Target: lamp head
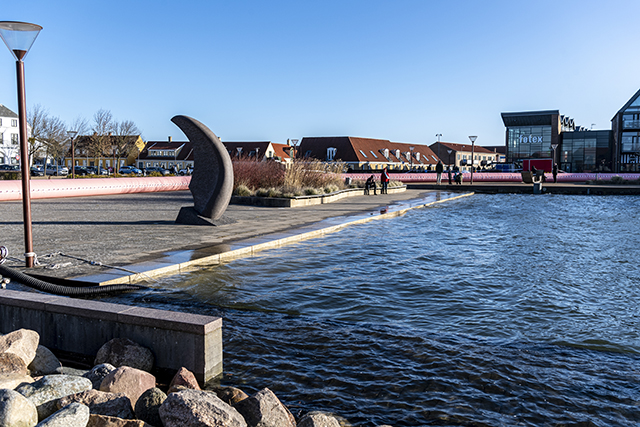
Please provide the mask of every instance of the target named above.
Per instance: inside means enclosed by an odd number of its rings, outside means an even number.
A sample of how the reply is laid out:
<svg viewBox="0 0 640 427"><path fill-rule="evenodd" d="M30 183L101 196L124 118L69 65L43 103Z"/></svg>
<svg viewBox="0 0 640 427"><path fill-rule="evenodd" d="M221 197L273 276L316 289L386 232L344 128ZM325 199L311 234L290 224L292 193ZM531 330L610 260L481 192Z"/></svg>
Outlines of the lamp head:
<svg viewBox="0 0 640 427"><path fill-rule="evenodd" d="M0 21L0 36L14 56L18 61L22 61L28 52L42 28L40 25L14 21Z"/></svg>
<svg viewBox="0 0 640 427"><path fill-rule="evenodd" d="M477 137L478 136L469 136L470 141L473 143L476 141Z"/></svg>

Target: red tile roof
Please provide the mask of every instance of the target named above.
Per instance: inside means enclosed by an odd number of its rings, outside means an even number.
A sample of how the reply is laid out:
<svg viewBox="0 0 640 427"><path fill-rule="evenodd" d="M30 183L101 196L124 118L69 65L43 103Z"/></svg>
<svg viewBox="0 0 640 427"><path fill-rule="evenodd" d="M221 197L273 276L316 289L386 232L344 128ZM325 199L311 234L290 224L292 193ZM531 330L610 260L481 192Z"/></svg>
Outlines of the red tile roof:
<svg viewBox="0 0 640 427"><path fill-rule="evenodd" d="M347 162L397 163L402 162L411 163L410 156L411 151L410 147L413 147L413 165L428 165L437 163L437 158L433 152L427 145L393 142L388 140L367 138L341 136L343 137L306 137L301 141L299 152L301 157L311 157L323 160L327 159L327 148L336 148L335 159ZM388 159L384 157L383 152L386 148L390 151Z"/></svg>

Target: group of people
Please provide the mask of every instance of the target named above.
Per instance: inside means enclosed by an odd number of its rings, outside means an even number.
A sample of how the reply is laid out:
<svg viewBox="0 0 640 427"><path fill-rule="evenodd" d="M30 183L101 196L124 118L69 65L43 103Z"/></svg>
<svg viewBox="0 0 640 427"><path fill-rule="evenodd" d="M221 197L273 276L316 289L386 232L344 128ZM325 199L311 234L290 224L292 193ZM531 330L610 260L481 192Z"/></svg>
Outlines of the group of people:
<svg viewBox="0 0 640 427"><path fill-rule="evenodd" d="M463 174L459 170L453 171L449 165L447 168L448 185L452 185L454 180L456 184L461 185L463 180ZM441 185L442 175L444 171L444 166L442 162L438 161L435 168L436 172L436 179L437 185Z"/></svg>
<svg viewBox="0 0 640 427"><path fill-rule="evenodd" d="M380 177L381 187L381 194L388 194L388 185L390 180L390 176L387 168L385 167L382 172ZM377 195L377 188L375 180L374 175L372 175L365 181L364 194L369 195L371 190L373 190L374 195Z"/></svg>
<svg viewBox="0 0 640 427"><path fill-rule="evenodd" d="M449 185L454 184L461 185L463 181L463 175L461 171L457 170L453 171L450 165L448 166L446 171ZM382 186L381 190L381 194L387 194L388 184L390 180L388 169L385 167L381 173L380 180ZM377 189L374 176L372 175L366 180L365 185L364 194L369 195L371 190L373 190L374 195L377 195ZM437 185L441 185L442 175L444 172L444 164L439 160L435 167ZM552 171L554 183L557 182L558 167L555 163ZM538 172L534 166L531 171L534 173ZM543 171L541 172L542 180L545 180Z"/></svg>

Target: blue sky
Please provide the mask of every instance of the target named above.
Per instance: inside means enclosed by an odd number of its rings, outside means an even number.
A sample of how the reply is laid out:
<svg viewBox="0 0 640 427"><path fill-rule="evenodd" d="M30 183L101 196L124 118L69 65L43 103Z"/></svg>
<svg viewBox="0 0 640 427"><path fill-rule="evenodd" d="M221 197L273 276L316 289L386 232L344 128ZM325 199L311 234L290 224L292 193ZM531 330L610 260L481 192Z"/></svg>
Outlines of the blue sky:
<svg viewBox="0 0 640 427"><path fill-rule="evenodd" d="M389 139L393 141L431 144L441 132L444 141L468 142L468 135L478 135L478 145L504 145L504 130L500 112L557 109L583 126L608 130L612 116L640 87L640 24L640 1L463 1L396 0L250 1L73 1L23 0L3 4L0 19L33 22L44 27L25 61L28 106L39 104L69 123L80 115L90 120L97 109L109 109L117 120L134 120L147 140L185 139L180 130L169 121L176 114L186 114L203 122L224 140L269 140L283 143L289 137L341 135ZM0 50L0 102L16 112L15 64L6 47Z"/></svg>

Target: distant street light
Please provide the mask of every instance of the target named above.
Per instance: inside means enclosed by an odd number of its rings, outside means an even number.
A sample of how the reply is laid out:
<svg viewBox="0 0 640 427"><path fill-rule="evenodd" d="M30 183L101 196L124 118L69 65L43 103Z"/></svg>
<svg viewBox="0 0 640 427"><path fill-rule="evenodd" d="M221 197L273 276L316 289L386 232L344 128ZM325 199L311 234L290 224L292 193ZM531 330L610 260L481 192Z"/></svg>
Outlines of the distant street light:
<svg viewBox="0 0 640 427"><path fill-rule="evenodd" d="M414 146L411 146L409 147L410 151L410 171L412 171L413 163L413 156Z"/></svg>
<svg viewBox="0 0 640 427"><path fill-rule="evenodd" d="M472 144L471 164L471 169L470 184L473 185L473 181L474 163L474 145L477 138L477 136L469 136L469 138Z"/></svg>
<svg viewBox="0 0 640 427"><path fill-rule="evenodd" d="M448 157L448 164L450 168L451 166L451 154L453 150L452 149L448 149L447 151L449 156Z"/></svg>
<svg viewBox="0 0 640 427"><path fill-rule="evenodd" d="M555 157L556 148L558 147L558 144L551 144L551 147L553 151L552 167L554 166L556 162Z"/></svg>
<svg viewBox="0 0 640 427"><path fill-rule="evenodd" d="M75 138L78 132L73 130L66 131L71 141L71 147L72 163L71 167L72 171L72 178L75 178Z"/></svg>
<svg viewBox="0 0 640 427"><path fill-rule="evenodd" d="M42 28L38 25L29 23L10 21L1 21L0 26L0 35L16 60L18 99L20 151L20 161L22 173L22 183L23 217L25 233L25 255L26 267L30 268L34 266L35 254L33 250L30 193L30 175L27 130L26 104L24 63L23 61Z"/></svg>
<svg viewBox="0 0 640 427"><path fill-rule="evenodd" d="M438 134L434 135L439 139L437 139L438 143L438 149L437 154L439 161L440 159L440 154L439 156L440 148L440 139L442 136L442 134Z"/></svg>
<svg viewBox="0 0 640 427"><path fill-rule="evenodd" d="M290 153L293 152L293 156L291 156L291 161L294 162L296 157L299 144L299 139L289 139L288 141L291 147Z"/></svg>

